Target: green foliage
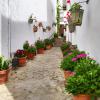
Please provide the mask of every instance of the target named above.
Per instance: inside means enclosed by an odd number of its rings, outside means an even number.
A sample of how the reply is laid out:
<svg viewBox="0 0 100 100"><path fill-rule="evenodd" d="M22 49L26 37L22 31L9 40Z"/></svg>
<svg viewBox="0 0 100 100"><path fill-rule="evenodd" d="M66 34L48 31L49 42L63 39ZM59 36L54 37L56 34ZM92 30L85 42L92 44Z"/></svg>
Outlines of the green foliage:
<svg viewBox="0 0 100 100"><path fill-rule="evenodd" d="M36 48L33 46L31 46L28 48L28 52L31 53L35 53L36 52Z"/></svg>
<svg viewBox="0 0 100 100"><path fill-rule="evenodd" d="M98 68L97 67L98 65L95 60L92 59L88 57L80 59L79 63L77 64L75 68L75 72L80 75L82 75L87 72L91 70L92 69Z"/></svg>
<svg viewBox="0 0 100 100"><path fill-rule="evenodd" d="M62 43L61 50L64 51L70 48L70 44L66 43L64 43L63 45Z"/></svg>
<svg viewBox="0 0 100 100"><path fill-rule="evenodd" d="M80 9L81 7L82 6L78 3L74 3L71 7L70 11L76 11Z"/></svg>
<svg viewBox="0 0 100 100"><path fill-rule="evenodd" d="M81 53L81 52L77 50L73 50L71 54L70 52L70 55L69 55L65 58L63 60L61 63L61 64L60 68L64 70L67 70L74 71L75 67L77 63L77 62L72 61L73 58L77 55Z"/></svg>
<svg viewBox="0 0 100 100"><path fill-rule="evenodd" d="M75 72L76 74L68 79L66 83L67 83L65 87L67 92L72 93L74 95L82 94L86 94L94 96L100 96L100 65L96 63L96 61L87 57L88 58L83 58L79 61L81 62L78 62L75 68Z"/></svg>
<svg viewBox="0 0 100 100"><path fill-rule="evenodd" d="M50 39L45 39L44 41L45 45L52 45L52 40Z"/></svg>
<svg viewBox="0 0 100 100"><path fill-rule="evenodd" d="M28 41L25 41L24 45L23 43L23 48L24 50L28 50L29 46L29 45Z"/></svg>
<svg viewBox="0 0 100 100"><path fill-rule="evenodd" d="M0 59L0 70L7 70L9 67L9 61L5 59L5 58L1 56Z"/></svg>
<svg viewBox="0 0 100 100"><path fill-rule="evenodd" d="M59 34L60 22L60 5L59 0L57 0L56 11L57 11L56 14L57 28L57 34Z"/></svg>
<svg viewBox="0 0 100 100"><path fill-rule="evenodd" d="M35 44L36 48L39 49L46 47L45 46L44 42L40 40L38 40Z"/></svg>
<svg viewBox="0 0 100 100"><path fill-rule="evenodd" d="M72 77L70 77L67 81L67 83L65 87L67 92L74 94L72 95L84 94L88 94L94 96L100 96L100 66L97 66L94 70L94 68L89 71L87 70L83 75L79 75L78 73L78 76L76 71L76 75Z"/></svg>
<svg viewBox="0 0 100 100"><path fill-rule="evenodd" d="M54 38L58 38L58 34L56 33L54 33Z"/></svg>
<svg viewBox="0 0 100 100"><path fill-rule="evenodd" d="M67 80L67 84L65 86L66 91L73 94L74 95L83 94L87 94L87 93L89 89L89 85L91 84L88 84L88 80L83 76L77 75L79 76L74 75L74 76L68 78Z"/></svg>

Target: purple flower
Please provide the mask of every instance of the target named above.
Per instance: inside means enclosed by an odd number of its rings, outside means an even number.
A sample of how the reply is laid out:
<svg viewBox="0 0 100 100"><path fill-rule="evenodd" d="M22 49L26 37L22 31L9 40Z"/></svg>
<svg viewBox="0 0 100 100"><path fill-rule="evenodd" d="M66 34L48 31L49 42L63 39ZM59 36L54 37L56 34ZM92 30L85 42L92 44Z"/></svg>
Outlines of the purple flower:
<svg viewBox="0 0 100 100"><path fill-rule="evenodd" d="M77 58L72 58L73 63L74 62L77 61Z"/></svg>

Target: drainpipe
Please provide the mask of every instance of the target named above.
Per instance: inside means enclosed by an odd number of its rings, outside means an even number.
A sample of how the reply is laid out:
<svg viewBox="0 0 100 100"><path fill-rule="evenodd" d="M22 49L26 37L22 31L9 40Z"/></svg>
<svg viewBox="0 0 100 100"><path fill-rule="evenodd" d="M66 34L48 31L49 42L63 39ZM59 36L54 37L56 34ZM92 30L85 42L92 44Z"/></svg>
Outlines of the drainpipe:
<svg viewBox="0 0 100 100"><path fill-rule="evenodd" d="M8 56L10 59L11 55L11 29L10 31L11 28L10 23L11 25L10 20L10 7L9 0L8 1Z"/></svg>

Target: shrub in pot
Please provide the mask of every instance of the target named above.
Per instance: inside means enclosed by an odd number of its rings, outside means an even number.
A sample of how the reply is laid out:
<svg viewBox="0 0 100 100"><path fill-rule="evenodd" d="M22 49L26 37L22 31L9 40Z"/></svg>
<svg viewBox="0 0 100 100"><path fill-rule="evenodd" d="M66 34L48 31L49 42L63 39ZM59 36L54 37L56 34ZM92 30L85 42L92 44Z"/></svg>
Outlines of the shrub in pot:
<svg viewBox="0 0 100 100"><path fill-rule="evenodd" d="M69 53L67 57L63 59L63 62L62 60L60 68L64 70L64 74L66 79L68 75L69 77L72 72L72 76L75 68L75 67L82 57L83 58L87 56L84 52L84 51L73 50L71 53ZM69 71L69 76L68 74Z"/></svg>
<svg viewBox="0 0 100 100"><path fill-rule="evenodd" d="M10 72L11 67L9 67L9 61L4 58L5 57L0 56L0 84L6 83L8 80L9 70Z"/></svg>
<svg viewBox="0 0 100 100"><path fill-rule="evenodd" d="M65 43L61 45L61 48L62 52L70 50L69 49L70 45L66 43Z"/></svg>
<svg viewBox="0 0 100 100"><path fill-rule="evenodd" d="M29 43L30 42L26 41L25 42L23 45L23 49L25 52L26 57L28 53Z"/></svg>
<svg viewBox="0 0 100 100"><path fill-rule="evenodd" d="M35 44L37 51L38 54L43 54L44 52L44 50L45 46L43 41L39 40L35 43Z"/></svg>
<svg viewBox="0 0 100 100"><path fill-rule="evenodd" d="M33 60L36 53L36 49L33 45L29 46L28 51L28 53L27 58L31 60Z"/></svg>
<svg viewBox="0 0 100 100"><path fill-rule="evenodd" d="M45 48L48 50L52 48L52 40L50 39L45 39L44 41L45 45Z"/></svg>
<svg viewBox="0 0 100 100"><path fill-rule="evenodd" d="M96 96L100 96L100 65L96 63L96 61L89 58L82 58L75 68L76 74L68 79L66 83L67 83L66 86L66 91L73 94L74 95L73 100L90 100L90 98L94 96L94 97Z"/></svg>
<svg viewBox="0 0 100 100"><path fill-rule="evenodd" d="M24 50L19 50L21 49L17 50L14 56L18 58L19 66L23 67L26 63L26 56Z"/></svg>

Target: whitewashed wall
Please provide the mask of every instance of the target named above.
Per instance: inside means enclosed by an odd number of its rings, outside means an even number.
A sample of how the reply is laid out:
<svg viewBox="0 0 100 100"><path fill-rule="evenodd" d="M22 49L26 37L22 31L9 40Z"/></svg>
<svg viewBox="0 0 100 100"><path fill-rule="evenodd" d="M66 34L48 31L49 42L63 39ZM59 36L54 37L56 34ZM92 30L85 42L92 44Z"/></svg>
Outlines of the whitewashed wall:
<svg viewBox="0 0 100 100"><path fill-rule="evenodd" d="M9 38L8 25L8 11L9 13L8 6L8 0L0 0L0 48L1 54L6 56L7 58L9 51L9 43L8 36Z"/></svg>
<svg viewBox="0 0 100 100"><path fill-rule="evenodd" d="M74 38L73 37L74 43L74 44L78 44L78 46L81 50L85 50L90 53L91 56L95 57L98 62L100 62L100 13L99 11L100 7L99 3L100 5L100 0L90 0L89 4L85 4L84 2L83 6L84 10L83 22L81 27L79 27L81 26L77 27Z"/></svg>
<svg viewBox="0 0 100 100"><path fill-rule="evenodd" d="M33 17L34 16L36 17L38 21L42 21L44 26L48 25L52 25L54 18L52 17L55 17L50 15L53 13L53 14L56 12L53 12L52 11L53 8L51 0L40 0L42 1L36 0L9 0L9 3L8 0L0 0L0 42L0 53L5 56L8 57L10 53L10 52L14 52L18 49L22 49L23 44L27 39L31 45L32 44L37 40L40 38L40 39L44 39L50 37L52 32L55 30L52 30L49 32L44 33L40 27L38 31L39 32L33 33L32 29L33 25L28 24L28 20L29 16L33 13ZM8 25L8 21L10 21L9 26ZM49 6L48 7L48 2L50 2Z"/></svg>

